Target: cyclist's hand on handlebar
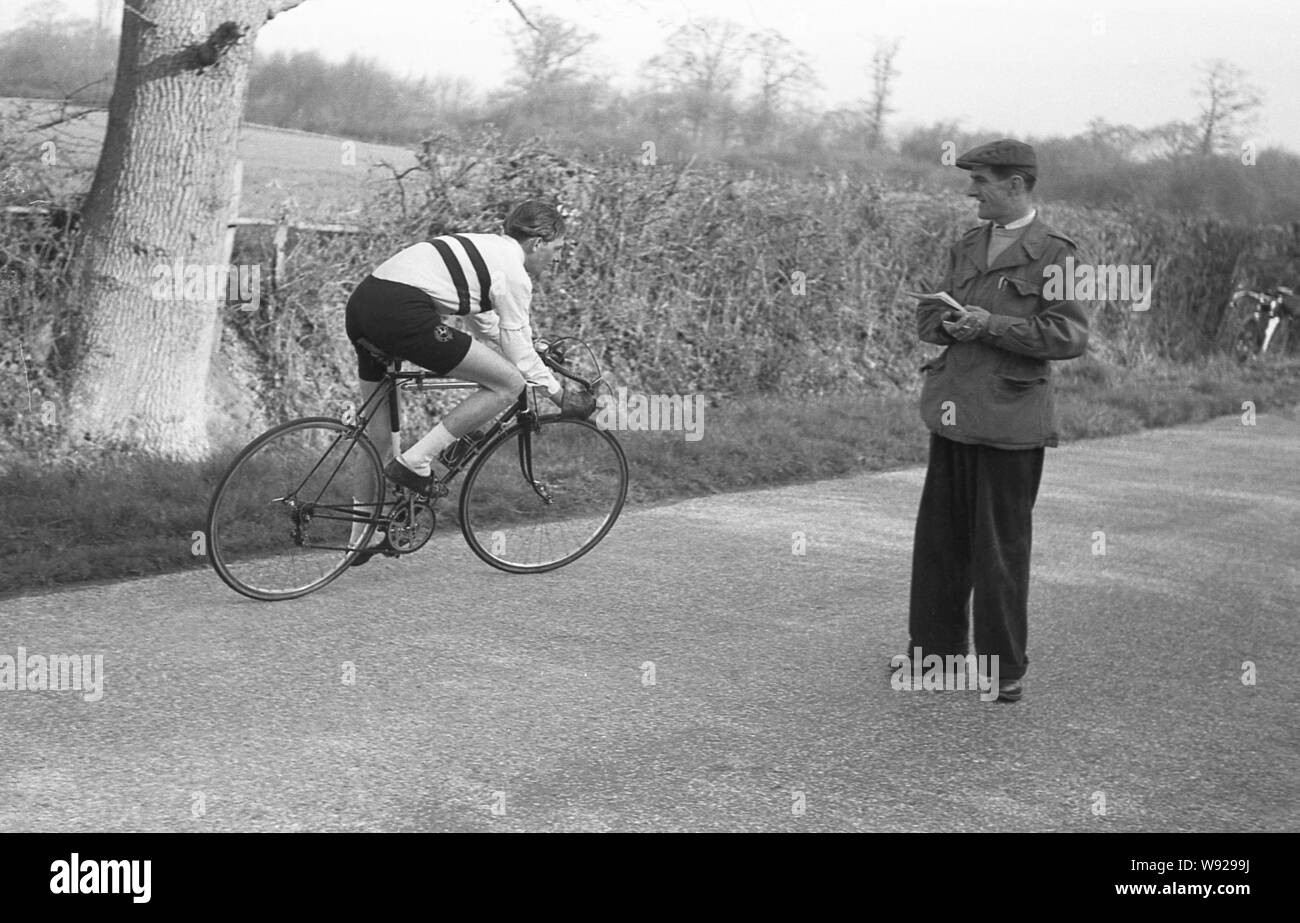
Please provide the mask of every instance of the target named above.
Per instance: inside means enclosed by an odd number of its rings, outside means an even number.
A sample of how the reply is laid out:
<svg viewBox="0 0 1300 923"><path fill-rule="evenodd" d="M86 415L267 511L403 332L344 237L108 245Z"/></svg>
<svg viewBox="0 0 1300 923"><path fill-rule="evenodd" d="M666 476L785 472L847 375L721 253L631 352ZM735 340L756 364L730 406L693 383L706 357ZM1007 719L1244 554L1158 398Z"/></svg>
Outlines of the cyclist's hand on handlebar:
<svg viewBox="0 0 1300 923"><path fill-rule="evenodd" d="M538 408L541 409L540 401L544 398L559 411L563 412L563 404L566 392L564 383L557 381L555 391L543 385L530 385Z"/></svg>
<svg viewBox="0 0 1300 923"><path fill-rule="evenodd" d="M592 392L578 385L570 383L565 386L561 395L559 404L561 416L582 419L589 417L596 409L596 399Z"/></svg>

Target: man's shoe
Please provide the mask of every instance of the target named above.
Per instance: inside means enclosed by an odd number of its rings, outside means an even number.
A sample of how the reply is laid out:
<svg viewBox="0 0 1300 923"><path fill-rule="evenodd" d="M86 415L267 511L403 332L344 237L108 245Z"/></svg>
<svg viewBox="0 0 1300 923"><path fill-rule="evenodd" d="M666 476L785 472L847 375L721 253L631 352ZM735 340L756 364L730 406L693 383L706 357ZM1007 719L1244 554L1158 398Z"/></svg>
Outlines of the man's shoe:
<svg viewBox="0 0 1300 923"><path fill-rule="evenodd" d="M1023 680L1019 679L1013 680L1005 680L999 682L999 693L996 701L1015 702L1021 699L1024 693Z"/></svg>
<svg viewBox="0 0 1300 923"><path fill-rule="evenodd" d="M413 471L396 458L393 458L384 469L386 477L403 487L414 491L419 494L429 494L438 480L431 475L422 476Z"/></svg>
<svg viewBox="0 0 1300 923"><path fill-rule="evenodd" d="M377 554L382 554L391 557L395 557L399 555L389 546L386 533L378 531L374 535L381 536L381 540L368 546L358 554L348 566L353 567L358 567L367 563Z"/></svg>

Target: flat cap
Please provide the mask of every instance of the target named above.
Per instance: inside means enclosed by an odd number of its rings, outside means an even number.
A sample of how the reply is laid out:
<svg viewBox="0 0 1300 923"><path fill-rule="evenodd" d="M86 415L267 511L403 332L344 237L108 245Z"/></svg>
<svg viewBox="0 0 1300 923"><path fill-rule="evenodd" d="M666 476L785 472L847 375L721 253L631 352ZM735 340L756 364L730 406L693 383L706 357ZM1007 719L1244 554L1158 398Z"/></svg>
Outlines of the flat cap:
<svg viewBox="0 0 1300 923"><path fill-rule="evenodd" d="M1036 177L1037 164L1035 152L1030 145L1011 139L1000 139L977 147L960 156L955 163L958 168L968 170L977 165L1002 166L1019 168Z"/></svg>

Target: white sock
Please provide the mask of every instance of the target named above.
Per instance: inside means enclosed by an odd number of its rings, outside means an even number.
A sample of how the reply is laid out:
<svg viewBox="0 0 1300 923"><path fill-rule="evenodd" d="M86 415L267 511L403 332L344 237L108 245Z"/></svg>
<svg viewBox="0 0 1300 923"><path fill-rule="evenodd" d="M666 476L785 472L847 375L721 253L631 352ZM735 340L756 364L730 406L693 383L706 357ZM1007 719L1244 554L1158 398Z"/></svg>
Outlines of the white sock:
<svg viewBox="0 0 1300 923"><path fill-rule="evenodd" d="M429 474L431 462L448 446L455 442L457 437L452 435L443 424L439 423L424 437L400 455L407 466L418 473L425 475Z"/></svg>
<svg viewBox="0 0 1300 923"><path fill-rule="evenodd" d="M352 526L349 548L355 548L359 546L366 529L367 523L354 521ZM370 547L384 541L384 536L376 529L366 547ZM359 508L357 514L364 515L366 511L360 508L364 505L354 496L354 505Z"/></svg>

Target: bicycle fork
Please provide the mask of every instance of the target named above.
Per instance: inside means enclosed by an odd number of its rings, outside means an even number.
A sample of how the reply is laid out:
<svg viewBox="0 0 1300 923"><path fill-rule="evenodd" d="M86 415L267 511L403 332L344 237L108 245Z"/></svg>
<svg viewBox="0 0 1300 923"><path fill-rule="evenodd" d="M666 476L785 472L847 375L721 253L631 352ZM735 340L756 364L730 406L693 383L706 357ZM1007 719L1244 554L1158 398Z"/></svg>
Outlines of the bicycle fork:
<svg viewBox="0 0 1300 923"><path fill-rule="evenodd" d="M540 430L540 424L537 419L536 414L531 408L526 407L520 414L519 429L519 460L521 473L537 495L547 504L553 503L553 496L545 486L534 478L532 464L532 438L535 430Z"/></svg>

